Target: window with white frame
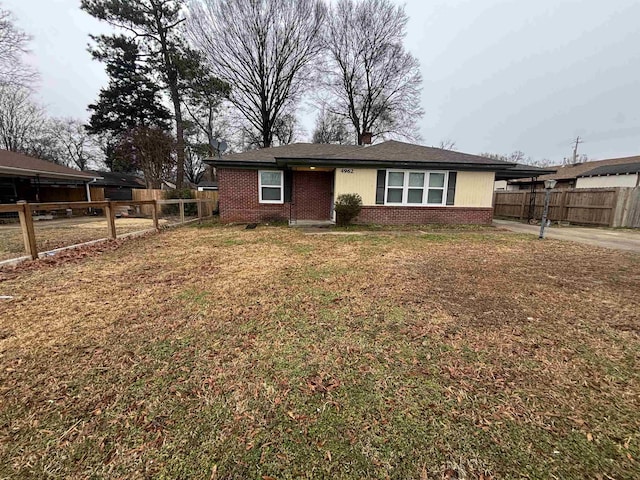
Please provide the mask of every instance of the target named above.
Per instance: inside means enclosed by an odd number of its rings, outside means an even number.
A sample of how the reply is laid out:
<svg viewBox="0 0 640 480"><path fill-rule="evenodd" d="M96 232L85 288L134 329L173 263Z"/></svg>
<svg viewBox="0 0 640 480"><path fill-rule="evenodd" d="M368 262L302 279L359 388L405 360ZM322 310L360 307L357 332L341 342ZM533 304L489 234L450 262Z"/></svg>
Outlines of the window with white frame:
<svg viewBox="0 0 640 480"><path fill-rule="evenodd" d="M283 171L272 171L262 170L258 172L259 202L262 203L279 204L283 203L283 193L284 187Z"/></svg>
<svg viewBox="0 0 640 480"><path fill-rule="evenodd" d="M446 201L446 188L448 176L448 172L444 171L423 171L401 170L387 170L385 204L390 205L404 205L408 206L429 205L445 205Z"/></svg>

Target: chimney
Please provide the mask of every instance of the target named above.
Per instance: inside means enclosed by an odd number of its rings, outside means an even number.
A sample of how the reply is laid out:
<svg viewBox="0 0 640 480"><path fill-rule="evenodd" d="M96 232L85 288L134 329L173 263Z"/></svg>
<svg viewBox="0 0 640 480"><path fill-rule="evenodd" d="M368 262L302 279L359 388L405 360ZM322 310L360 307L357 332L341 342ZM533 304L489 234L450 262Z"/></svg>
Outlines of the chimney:
<svg viewBox="0 0 640 480"><path fill-rule="evenodd" d="M371 145L372 141L372 133L370 132L363 132L360 136L360 144L363 145Z"/></svg>

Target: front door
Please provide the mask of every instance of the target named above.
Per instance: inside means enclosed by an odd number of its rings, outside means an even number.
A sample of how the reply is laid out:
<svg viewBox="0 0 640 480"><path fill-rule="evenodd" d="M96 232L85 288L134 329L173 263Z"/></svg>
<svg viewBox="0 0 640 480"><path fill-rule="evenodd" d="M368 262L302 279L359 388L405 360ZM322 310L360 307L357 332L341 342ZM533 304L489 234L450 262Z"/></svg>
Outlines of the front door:
<svg viewBox="0 0 640 480"><path fill-rule="evenodd" d="M334 174L333 171L293 171L293 212L295 220L331 220L332 215L333 183Z"/></svg>

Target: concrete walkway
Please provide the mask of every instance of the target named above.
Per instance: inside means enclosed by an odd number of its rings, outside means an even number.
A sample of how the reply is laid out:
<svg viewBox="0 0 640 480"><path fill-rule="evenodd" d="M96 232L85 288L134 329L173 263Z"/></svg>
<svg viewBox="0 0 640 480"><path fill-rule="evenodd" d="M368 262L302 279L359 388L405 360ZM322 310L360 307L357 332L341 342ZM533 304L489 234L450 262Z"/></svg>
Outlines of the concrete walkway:
<svg viewBox="0 0 640 480"><path fill-rule="evenodd" d="M554 239L574 241L580 243L596 246L640 253L640 231L636 230L620 230L569 226L563 227L552 226L545 229L545 237ZM529 233L538 236L540 228L540 225L531 225L505 220L494 220L494 226L505 228L516 233Z"/></svg>

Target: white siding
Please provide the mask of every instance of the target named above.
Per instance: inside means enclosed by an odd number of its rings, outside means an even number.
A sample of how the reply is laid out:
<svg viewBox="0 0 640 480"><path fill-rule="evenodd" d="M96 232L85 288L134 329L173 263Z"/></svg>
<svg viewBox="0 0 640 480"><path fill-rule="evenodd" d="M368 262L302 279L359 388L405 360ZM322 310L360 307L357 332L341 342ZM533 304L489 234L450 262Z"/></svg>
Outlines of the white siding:
<svg viewBox="0 0 640 480"><path fill-rule="evenodd" d="M494 187L495 172L480 172L458 171L457 176L456 189L454 206L475 207L492 207Z"/></svg>
<svg viewBox="0 0 640 480"><path fill-rule="evenodd" d="M634 187L638 185L638 174L626 174L624 175L594 176L595 177L583 177L577 178L576 188L595 188L618 187Z"/></svg>

